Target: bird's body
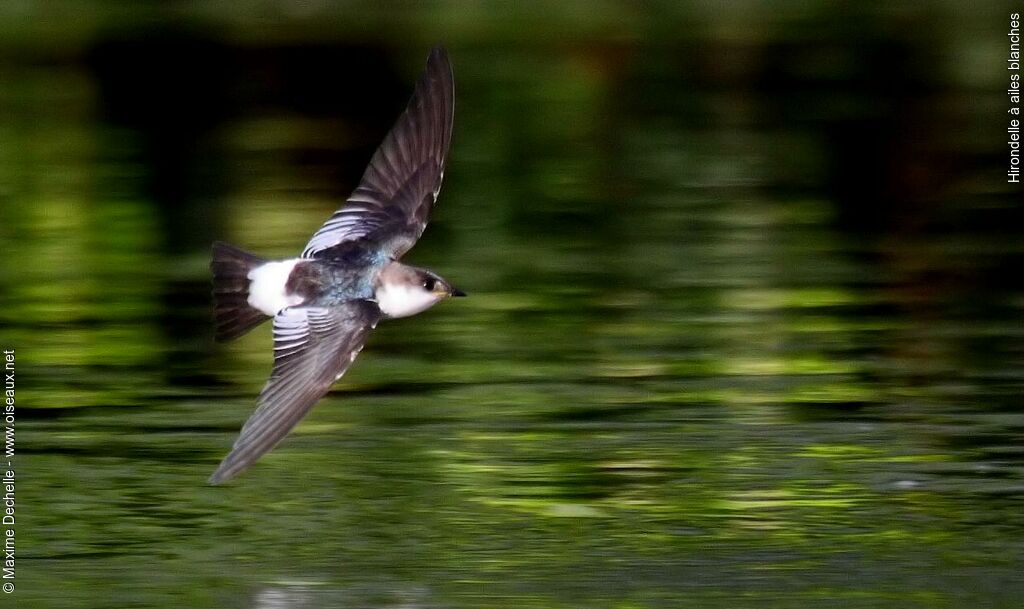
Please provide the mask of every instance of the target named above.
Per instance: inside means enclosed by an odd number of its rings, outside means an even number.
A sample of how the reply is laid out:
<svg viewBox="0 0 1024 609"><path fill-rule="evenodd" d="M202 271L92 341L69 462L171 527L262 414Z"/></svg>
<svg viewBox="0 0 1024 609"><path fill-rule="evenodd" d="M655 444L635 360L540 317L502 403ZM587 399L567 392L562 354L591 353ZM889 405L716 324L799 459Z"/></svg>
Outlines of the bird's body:
<svg viewBox="0 0 1024 609"><path fill-rule="evenodd" d="M301 306L329 307L360 299L375 301L385 317L395 318L413 315L436 303L435 290L420 290L418 281L432 277L438 282L444 281L429 271L389 260L380 261L372 252L354 252L341 259L326 258L310 260L300 258L267 262L251 270L247 276L250 281L248 304L271 317L286 307Z"/></svg>
<svg viewBox="0 0 1024 609"><path fill-rule="evenodd" d="M283 439L347 369L380 319L414 315L448 297L465 295L434 272L398 262L421 235L440 190L453 122L454 88L450 65L444 49L434 48L408 106L373 157L358 187L345 203L311 238L300 257L269 262L225 243L214 243L212 264L218 341L227 341L242 335L263 321L274 319L274 369L258 400L258 407L244 426L232 450L209 479L216 484L239 474Z"/></svg>
<svg viewBox="0 0 1024 609"><path fill-rule="evenodd" d="M271 317L285 307L298 305L319 306L333 306L352 299L374 299L374 284L384 264L370 253L361 251L337 260L331 258L307 259L298 258L268 262L251 270L248 274L250 281L248 304Z"/></svg>

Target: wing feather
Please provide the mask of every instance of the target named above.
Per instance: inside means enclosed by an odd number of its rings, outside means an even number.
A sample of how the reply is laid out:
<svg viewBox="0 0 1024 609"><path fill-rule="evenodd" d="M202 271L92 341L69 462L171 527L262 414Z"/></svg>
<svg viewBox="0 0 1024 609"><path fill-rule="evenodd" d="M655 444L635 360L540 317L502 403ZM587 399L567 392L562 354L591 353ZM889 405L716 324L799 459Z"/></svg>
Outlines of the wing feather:
<svg viewBox="0 0 1024 609"><path fill-rule="evenodd" d="M454 113L454 80L447 52L437 46L431 53L409 103L370 161L360 183L344 205L314 234L304 249L303 258L326 256L331 248L347 242L365 240L375 245L396 260L409 249L422 234L440 189L450 143Z"/></svg>
<svg viewBox="0 0 1024 609"><path fill-rule="evenodd" d="M257 409L245 424L231 451L210 478L211 483L220 483L242 472L284 438L344 373L362 348L369 333L380 318L380 312L376 305L367 301L353 301L332 308L304 307L284 309L274 319L274 366L270 378L259 396Z"/></svg>

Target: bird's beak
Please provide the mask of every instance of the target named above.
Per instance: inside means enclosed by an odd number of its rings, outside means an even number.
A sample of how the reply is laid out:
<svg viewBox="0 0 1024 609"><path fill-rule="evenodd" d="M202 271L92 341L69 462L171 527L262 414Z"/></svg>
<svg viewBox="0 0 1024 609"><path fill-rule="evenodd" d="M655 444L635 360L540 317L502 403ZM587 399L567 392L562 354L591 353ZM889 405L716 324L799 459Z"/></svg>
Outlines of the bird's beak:
<svg viewBox="0 0 1024 609"><path fill-rule="evenodd" d="M450 289L449 296L454 297L464 297L468 295L461 290L456 288L452 287Z"/></svg>

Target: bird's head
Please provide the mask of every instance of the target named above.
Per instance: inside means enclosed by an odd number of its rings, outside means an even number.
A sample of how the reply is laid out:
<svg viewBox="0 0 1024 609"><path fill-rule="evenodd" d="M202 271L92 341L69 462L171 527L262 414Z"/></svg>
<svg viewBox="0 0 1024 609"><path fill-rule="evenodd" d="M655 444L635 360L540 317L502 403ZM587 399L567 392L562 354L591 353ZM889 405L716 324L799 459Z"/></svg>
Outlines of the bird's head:
<svg viewBox="0 0 1024 609"><path fill-rule="evenodd" d="M410 316L423 311L444 299L455 297L462 297L466 294L432 271L393 262L381 272L375 291L375 298L382 312L387 316L393 318Z"/></svg>

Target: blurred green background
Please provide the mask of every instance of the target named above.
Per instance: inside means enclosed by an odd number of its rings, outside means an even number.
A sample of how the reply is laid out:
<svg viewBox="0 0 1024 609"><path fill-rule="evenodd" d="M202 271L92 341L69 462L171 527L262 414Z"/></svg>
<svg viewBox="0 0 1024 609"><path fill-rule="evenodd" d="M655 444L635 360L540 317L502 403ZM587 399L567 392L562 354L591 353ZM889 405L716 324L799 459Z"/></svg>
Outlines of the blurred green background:
<svg viewBox="0 0 1024 609"><path fill-rule="evenodd" d="M1005 184L1009 15L1020 3L638 2L308 2L104 3L9 0L0 9L0 346L17 352L17 590L18 607L453 607L458 608L1019 607L1024 594L1024 352L1021 187ZM213 345L207 264L211 240L225 240L272 258L292 256L353 188L372 152L406 102L431 45L448 46L458 83L456 125L445 187L431 226L406 260L435 269L471 294L416 317L381 324L354 367L292 436L237 481L216 489L204 483L251 411L271 364L269 327L228 346Z"/></svg>

